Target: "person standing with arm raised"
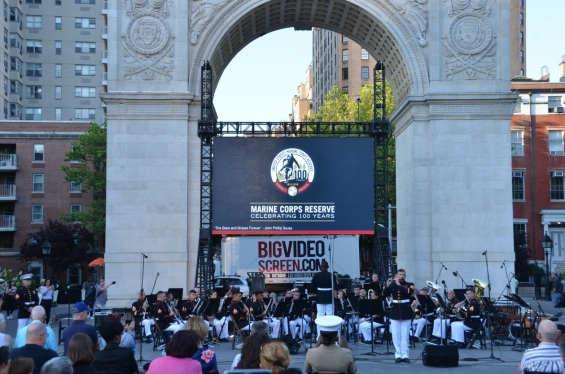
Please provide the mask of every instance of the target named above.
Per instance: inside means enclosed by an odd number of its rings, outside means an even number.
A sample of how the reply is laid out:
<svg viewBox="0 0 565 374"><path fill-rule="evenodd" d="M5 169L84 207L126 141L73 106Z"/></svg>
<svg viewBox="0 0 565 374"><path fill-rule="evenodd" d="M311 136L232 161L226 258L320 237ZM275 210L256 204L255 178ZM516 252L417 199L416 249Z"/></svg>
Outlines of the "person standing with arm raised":
<svg viewBox="0 0 565 374"><path fill-rule="evenodd" d="M414 287L413 283L406 282L406 273L404 269L399 269L393 278L387 280L386 286L383 291L384 297L392 296L392 305L389 316L391 321L391 330L393 343L395 347L395 363L405 362L410 364L409 355L409 335L411 322L413 318L413 312L410 303L410 299L414 292Z"/></svg>
<svg viewBox="0 0 565 374"><path fill-rule="evenodd" d="M107 285L105 285L105 283L104 279L100 279L96 288L95 293L96 291L96 296L94 306L99 309L106 308L106 305L108 297L107 290L111 285L115 284L115 281Z"/></svg>

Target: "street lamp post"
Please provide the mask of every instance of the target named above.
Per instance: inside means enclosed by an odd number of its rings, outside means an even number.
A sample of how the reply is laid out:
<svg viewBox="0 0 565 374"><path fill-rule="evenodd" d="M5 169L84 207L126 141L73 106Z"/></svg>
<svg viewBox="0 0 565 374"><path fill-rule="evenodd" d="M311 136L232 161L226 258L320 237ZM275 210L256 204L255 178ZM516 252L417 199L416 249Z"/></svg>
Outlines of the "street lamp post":
<svg viewBox="0 0 565 374"><path fill-rule="evenodd" d="M47 238L42 245L41 248L44 261L44 266L45 270L44 279L47 280L47 267L45 264L46 261L45 260L50 256L52 248L52 246L48 240Z"/></svg>
<svg viewBox="0 0 565 374"><path fill-rule="evenodd" d="M360 105L361 99L360 95L357 95L356 102L357 100L358 108L358 122L362 122L360 120Z"/></svg>
<svg viewBox="0 0 565 374"><path fill-rule="evenodd" d="M549 259L550 251L553 246L553 240L548 236L547 231L541 241L545 253L546 267L546 283L545 296L546 300L551 300L551 295L550 293L552 281L551 282L549 267Z"/></svg>

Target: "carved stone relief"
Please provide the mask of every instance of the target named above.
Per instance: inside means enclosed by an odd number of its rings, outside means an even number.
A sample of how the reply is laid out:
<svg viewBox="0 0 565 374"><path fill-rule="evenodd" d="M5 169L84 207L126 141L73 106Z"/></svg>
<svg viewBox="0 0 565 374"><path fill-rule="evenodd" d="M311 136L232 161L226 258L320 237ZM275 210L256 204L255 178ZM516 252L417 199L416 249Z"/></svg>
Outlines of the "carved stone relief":
<svg viewBox="0 0 565 374"><path fill-rule="evenodd" d="M392 4L409 23L412 30L418 38L420 47L425 47L429 43L426 39L427 24L428 26L427 17L426 4L427 0L386 0Z"/></svg>
<svg viewBox="0 0 565 374"><path fill-rule="evenodd" d="M496 37L493 33L491 26L486 17L490 14L490 0L444 0L448 5L448 16L453 18L444 39L444 71L446 79L451 80L457 77L470 80L495 78L497 65L495 57L496 53Z"/></svg>
<svg viewBox="0 0 565 374"><path fill-rule="evenodd" d="M123 71L123 79L129 79L133 76L137 76L145 80L150 80L161 78L172 81L175 66L173 59L174 55L173 42L175 37L170 32L165 20L169 15L169 8L173 6L173 0L125 0L126 15L131 18L126 33L122 35L124 64Z"/></svg>
<svg viewBox="0 0 565 374"><path fill-rule="evenodd" d="M196 45L200 36L213 16L231 0L192 0L191 10L190 25L191 34L190 41L192 45Z"/></svg>

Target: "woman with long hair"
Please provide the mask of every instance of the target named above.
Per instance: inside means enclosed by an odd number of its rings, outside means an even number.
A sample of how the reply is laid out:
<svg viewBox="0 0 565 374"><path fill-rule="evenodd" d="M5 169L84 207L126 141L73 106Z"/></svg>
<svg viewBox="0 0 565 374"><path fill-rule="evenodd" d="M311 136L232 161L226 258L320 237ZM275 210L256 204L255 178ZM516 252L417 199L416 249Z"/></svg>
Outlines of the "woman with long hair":
<svg viewBox="0 0 565 374"><path fill-rule="evenodd" d="M15 297L17 289L15 280L11 280L7 286L4 298L6 304L7 314L7 319L13 319L12 315L14 311L16 306Z"/></svg>
<svg viewBox="0 0 565 374"><path fill-rule="evenodd" d="M193 331L199 336L198 348L197 352L191 357L196 361L200 362L203 374L217 374L219 373L216 356L214 351L210 350L206 344L203 344L209 332L208 325L202 318L195 316L187 320L185 326L185 330Z"/></svg>
<svg viewBox="0 0 565 374"><path fill-rule="evenodd" d="M45 309L45 323L48 324L50 323L50 313L53 300L53 294L54 290L49 279L46 279L43 283L39 290L42 296L40 305Z"/></svg>
<svg viewBox="0 0 565 374"><path fill-rule="evenodd" d="M92 367L92 364L95 360L94 346L90 337L83 333L78 333L72 337L69 342L66 355L73 363L73 374L102 374L102 372Z"/></svg>
<svg viewBox="0 0 565 374"><path fill-rule="evenodd" d="M236 367L236 369L260 369L260 357L261 347L263 344L271 342L271 339L268 333L261 333L259 334L254 334L250 336L246 339L241 351L241 358L239 362Z"/></svg>
<svg viewBox="0 0 565 374"><path fill-rule="evenodd" d="M167 344L166 349L167 356L161 357L154 360L150 363L147 374L160 374L164 373L171 374L183 374L187 373L196 374L202 374L202 368L199 362L192 358L198 349L198 343L199 337L195 331L180 330L175 333Z"/></svg>

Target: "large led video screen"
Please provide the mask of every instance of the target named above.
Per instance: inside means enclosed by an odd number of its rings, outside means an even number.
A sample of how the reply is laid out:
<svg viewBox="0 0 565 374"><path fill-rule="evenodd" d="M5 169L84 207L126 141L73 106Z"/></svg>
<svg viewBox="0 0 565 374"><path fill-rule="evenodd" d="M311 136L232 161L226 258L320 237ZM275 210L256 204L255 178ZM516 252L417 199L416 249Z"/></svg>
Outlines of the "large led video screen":
<svg viewBox="0 0 565 374"><path fill-rule="evenodd" d="M374 234L374 191L373 140L369 138L246 138L223 137L214 139L213 156L213 183L212 234L284 234Z"/></svg>

